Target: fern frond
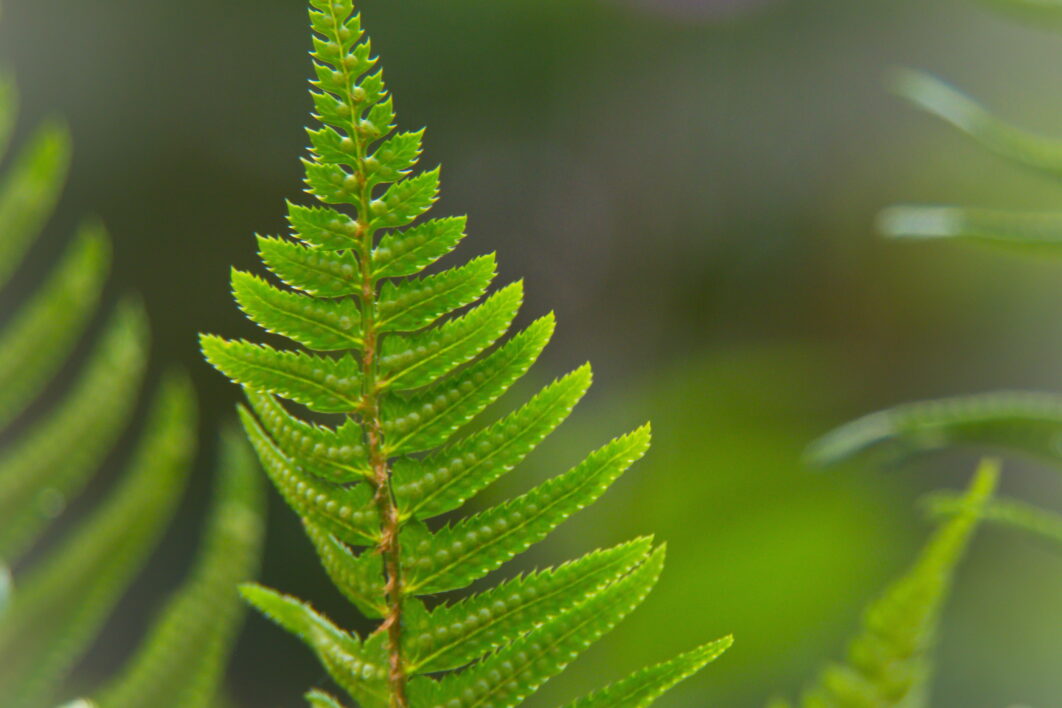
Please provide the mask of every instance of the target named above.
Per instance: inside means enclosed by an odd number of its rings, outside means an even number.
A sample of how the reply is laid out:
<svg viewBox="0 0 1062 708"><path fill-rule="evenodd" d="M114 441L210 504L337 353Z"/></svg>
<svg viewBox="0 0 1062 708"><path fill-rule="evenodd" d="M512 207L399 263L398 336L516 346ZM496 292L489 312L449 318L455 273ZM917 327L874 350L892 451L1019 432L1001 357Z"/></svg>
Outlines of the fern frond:
<svg viewBox="0 0 1062 708"><path fill-rule="evenodd" d="M236 587L256 574L264 529L262 487L251 452L236 431L227 431L223 439L214 500L209 522L204 529L198 559L188 578L165 607L127 668L100 693L97 702L108 708L208 708L214 703L220 684L224 667L243 614Z"/></svg>
<svg viewBox="0 0 1062 708"><path fill-rule="evenodd" d="M19 582L12 606L0 628L0 695L11 708L38 706L58 686L58 680L84 651L112 610L130 579L146 559L173 512L185 482L194 450L193 398L188 383L180 379L171 379L162 389L123 484L76 531Z"/></svg>
<svg viewBox="0 0 1062 708"><path fill-rule="evenodd" d="M802 704L806 708L866 708L884 706L902 706L912 708L926 707L931 653L942 606L947 597L955 570L983 513L993 494L998 478L998 464L986 462L981 465L962 500L962 508L938 529L913 567L868 608L864 616L862 632L850 644L846 661L826 667L815 685L804 696Z"/></svg>
<svg viewBox="0 0 1062 708"><path fill-rule="evenodd" d="M311 355L294 351L281 351L265 345L258 345L243 341L228 341L213 337L203 337L202 342L203 353L211 363L234 380L250 388L278 395L322 413L344 412L361 406L361 378L357 362L352 357L332 358Z"/></svg>
<svg viewBox="0 0 1062 708"><path fill-rule="evenodd" d="M1062 450L1058 443L1062 430L1062 398L1051 394L1028 392L995 392L933 401L904 404L851 422L824 436L809 448L808 457L815 464L828 466L869 450L880 449L893 457L901 457L957 445L975 445L1022 452L1055 462L1062 462Z"/></svg>
<svg viewBox="0 0 1062 708"><path fill-rule="evenodd" d="M291 237L258 237L259 254L278 284L238 271L232 276L236 300L252 321L302 347L290 350L203 334L202 349L209 362L244 388L251 409L239 409L246 430L272 483L299 517L328 575L343 595L363 613L382 622L364 639L343 630L300 601L257 586L245 587L246 599L312 648L336 684L362 707L516 705L636 606L658 577L664 554L644 539L501 583L460 601L431 605L423 597L466 587L522 553L604 492L649 446L648 426L606 445L577 466L510 500L439 526L430 520L455 510L524 460L569 414L591 383L588 365L552 383L521 407L467 433L467 428L531 369L553 334L555 318L548 314L508 337L524 298L520 281L489 292L498 270L493 253L447 269L424 272L456 248L465 235L465 218L423 219L439 196L439 168L417 172L424 131L396 132L394 104L350 0L311 0L313 103L320 126L309 129L310 153L304 161L306 190L319 204L287 206ZM704 664L689 657L642 675L637 690L649 697ZM312 705L335 708L339 701L316 690L306 696ZM278 398L333 417L306 419Z"/></svg>

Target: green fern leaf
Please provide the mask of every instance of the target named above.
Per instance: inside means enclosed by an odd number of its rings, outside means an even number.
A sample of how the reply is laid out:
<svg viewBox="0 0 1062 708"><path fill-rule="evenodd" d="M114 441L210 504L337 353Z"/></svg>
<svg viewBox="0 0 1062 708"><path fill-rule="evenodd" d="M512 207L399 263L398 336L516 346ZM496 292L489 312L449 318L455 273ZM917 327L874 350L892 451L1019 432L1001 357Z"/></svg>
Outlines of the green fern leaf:
<svg viewBox="0 0 1062 708"><path fill-rule="evenodd" d="M341 484L372 478L362 427L350 417L336 429L300 420L287 411L272 395L249 390L248 399L259 420L265 427L283 455L289 459L298 458L300 467L309 474L317 476L326 481Z"/></svg>
<svg viewBox="0 0 1062 708"><path fill-rule="evenodd" d="M437 682L421 677L410 684L410 696L413 704L434 708L473 708L479 706L506 708L518 705L551 677L561 671L594 641L607 632L642 602L656 582L662 569L665 549L661 546L633 571L587 599L573 609L546 622L533 633L524 636L463 672L449 675Z"/></svg>
<svg viewBox="0 0 1062 708"><path fill-rule="evenodd" d="M323 300L280 290L250 274L234 270L232 276L233 293L241 308L249 318L269 332L285 336L305 346L321 351L343 350L361 346L360 320L361 312L352 300Z"/></svg>
<svg viewBox="0 0 1062 708"><path fill-rule="evenodd" d="M372 228L393 228L406 226L430 209L437 199L439 190L439 168L429 172L397 182L388 188L381 198L369 203L369 211L371 215L370 224Z"/></svg>
<svg viewBox="0 0 1062 708"><path fill-rule="evenodd" d="M282 454L249 411L242 408L238 411L247 434L264 468L289 505L305 518L328 529L349 543L367 545L376 544L379 528L377 511L370 503L372 494L367 484L340 486L319 480L309 475Z"/></svg>
<svg viewBox="0 0 1062 708"><path fill-rule="evenodd" d="M359 266L354 256L344 251L326 251L310 248L282 239L258 237L259 254L269 270L288 285L311 295L326 297L341 297L359 294L361 285L355 279Z"/></svg>
<svg viewBox="0 0 1062 708"><path fill-rule="evenodd" d="M476 258L464 266L457 267L435 274L407 280L389 280L384 283L378 301L378 314L376 326L380 333L416 331L431 324L441 316L477 300L483 295L496 274L496 263L493 254Z"/></svg>
<svg viewBox="0 0 1062 708"><path fill-rule="evenodd" d="M228 341L216 337L204 336L201 341L203 353L212 364L235 381L254 389L276 394L322 413L346 412L356 410L361 406L361 376L357 362L349 356L335 359L291 351L281 351L265 345L258 345L243 341Z"/></svg>
<svg viewBox="0 0 1062 708"><path fill-rule="evenodd" d="M453 604L440 606L417 618L411 612L408 620L410 634L408 660L412 671L434 672L458 668L532 631L541 625L545 618L566 612L645 561L651 549L652 539L643 538L606 550L597 551L558 567L515 578ZM456 629L439 636L436 628Z"/></svg>
<svg viewBox="0 0 1062 708"><path fill-rule="evenodd" d="M0 286L6 284L28 248L51 213L61 192L70 161L70 141L66 128L51 122L38 130L28 145L16 156L15 161L0 183L0 247Z"/></svg>
<svg viewBox="0 0 1062 708"><path fill-rule="evenodd" d="M327 251L339 251L354 248L359 244L356 239L358 227L356 222L340 212L326 207L308 207L288 202L288 219L294 236L312 247Z"/></svg>
<svg viewBox="0 0 1062 708"><path fill-rule="evenodd" d="M0 427L6 426L37 395L67 357L80 335L84 332L97 305L109 262L109 248L106 236L100 226L83 226L74 243L68 247L62 261L30 301L24 305L0 335Z"/></svg>
<svg viewBox="0 0 1062 708"><path fill-rule="evenodd" d="M1048 394L1025 392L999 392L903 405L870 415L840 427L815 443L808 451L812 463L823 465L832 464L868 450L881 449L896 458L955 445L976 445L1024 452L1055 462L1062 462L1062 451L1057 444L1062 431L1062 398Z"/></svg>
<svg viewBox="0 0 1062 708"><path fill-rule="evenodd" d="M223 669L243 613L236 586L252 577L256 571L264 529L262 514L262 491L255 463L245 442L232 431L224 436L213 508L209 523L204 530L199 558L189 578L168 603L127 668L102 692L96 702L107 708L158 708L166 705L183 708L208 708L213 704L221 682Z"/></svg>
<svg viewBox="0 0 1062 708"><path fill-rule="evenodd" d="M1045 172L1062 178L1062 141L1035 135L1012 126L994 116L982 106L946 83L929 74L910 70L896 71L890 82L897 93L929 113L935 115L968 135L984 147L1007 159Z"/></svg>
<svg viewBox="0 0 1062 708"><path fill-rule="evenodd" d="M384 601L385 591L383 579L383 566L379 555L371 551L366 551L357 556L349 547L323 528L304 518L303 522L309 537L313 543L323 566L335 586L365 615L372 618L383 618L388 610Z"/></svg>
<svg viewBox="0 0 1062 708"><path fill-rule="evenodd" d="M731 637L726 637L683 654L669 661L639 671L627 678L570 704L567 708L646 708L668 690L692 675L717 658L731 646L733 641Z"/></svg>
<svg viewBox="0 0 1062 708"><path fill-rule="evenodd" d="M431 594L463 587L493 570L539 541L575 512L593 502L632 464L643 456L649 447L650 434L647 426L631 434L613 441L588 457L585 461L568 472L546 482L520 497L468 517L433 534L418 534L402 544L409 551L405 582L411 593ZM418 527L411 523L407 528L412 534Z"/></svg>
<svg viewBox="0 0 1062 708"><path fill-rule="evenodd" d="M918 708L927 705L928 680L930 675L930 655L942 606L948 594L954 571L994 491L998 477L998 465L987 461L981 465L962 501L962 509L938 529L913 567L868 608L864 616L862 633L850 644L846 663L827 666L814 686L804 695L803 705L807 708L826 706L837 708L866 708L882 706L900 706Z"/></svg>
<svg viewBox="0 0 1062 708"><path fill-rule="evenodd" d="M410 335L398 335L385 339L381 347L380 368L380 385L392 390L408 390L428 385L479 355L508 331L522 302L523 292L521 283L516 283L497 292L480 305L461 317L453 319L435 328Z"/></svg>
<svg viewBox="0 0 1062 708"><path fill-rule="evenodd" d="M527 373L553 335L552 313L507 338L524 298L520 281L488 293L498 271L493 254L424 274L465 238L465 218L423 219L439 197L439 169L416 173L424 132L395 132L394 106L351 1L310 0L314 78L311 93L316 117L323 125L309 129L310 151L304 162L307 192L319 202L314 206L287 205L293 238L258 238L264 266L295 292L286 292L250 274L234 273L234 294L245 313L267 331L288 337L308 350L286 351L204 334L201 345L208 361L244 388L252 411L240 408L244 426L269 477L302 523L329 577L345 598L380 625L364 639L346 632L299 601L255 586L244 591L248 600L313 649L333 680L359 705L395 708L468 705L467 690L483 696L482 705L515 705L634 608L657 579L664 555L644 538L555 568L518 577L459 601L428 608L422 596L464 588L533 545L605 491L649 447L649 427L607 444L579 465L514 499L435 527L425 521L456 509L517 465L566 418L591 384L588 365L549 385L521 407L470 433L464 430ZM689 657L640 678L646 696L701 666ZM326 422L299 419L276 396L339 419ZM310 704L334 708L340 703L325 692L311 691Z"/></svg>
<svg viewBox="0 0 1062 708"><path fill-rule="evenodd" d="M47 506L50 500L60 501L76 494L112 447L125 425L136 398L145 363L146 320L138 304L127 303L114 313L74 388L50 414L38 422L9 448L0 452L0 531L0 556L10 561L18 559L51 520ZM41 495L41 489L54 491Z"/></svg>
<svg viewBox="0 0 1062 708"><path fill-rule="evenodd" d="M390 231L382 237L378 246L372 250L373 277L378 279L416 275L430 265L452 251L464 237L467 221L466 217L452 217L440 219L429 220L405 230Z"/></svg>
<svg viewBox="0 0 1062 708"><path fill-rule="evenodd" d="M423 458L403 457L393 463L394 490L398 506L403 515L426 519L455 509L514 467L566 418L591 385L590 365L586 365L547 387L524 406L497 422Z"/></svg>
<svg viewBox="0 0 1062 708"><path fill-rule="evenodd" d="M426 450L442 445L456 432L484 410L521 378L537 359L551 336L554 328L553 316L548 316L538 320L487 356L459 372L456 376L445 379L410 398L389 397L382 402L383 431L388 435L386 449L388 456L403 455Z"/></svg>
<svg viewBox="0 0 1062 708"><path fill-rule="evenodd" d="M314 649L322 663L336 681L356 699L373 703L385 693L386 664L382 655L364 644L355 636L338 628L307 605L292 598L255 584L241 585L241 592L246 600L279 625L297 636Z"/></svg>

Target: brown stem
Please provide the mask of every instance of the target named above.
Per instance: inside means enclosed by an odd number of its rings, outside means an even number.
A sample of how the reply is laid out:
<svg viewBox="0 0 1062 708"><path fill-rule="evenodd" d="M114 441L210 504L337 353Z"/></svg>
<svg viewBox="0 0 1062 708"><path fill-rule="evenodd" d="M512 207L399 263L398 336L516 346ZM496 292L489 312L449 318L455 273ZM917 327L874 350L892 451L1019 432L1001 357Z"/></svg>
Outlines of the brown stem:
<svg viewBox="0 0 1062 708"><path fill-rule="evenodd" d="M360 263L362 319L364 342L362 361L363 390L361 416L365 429L375 490L374 500L380 519L380 540L376 550L383 559L387 613L378 631L387 631L390 697L390 708L409 708L406 693L407 678L401 651L401 621L403 593L399 543L400 515L392 494L389 465L385 449L376 378L379 333L376 328L376 282L372 273L372 251L374 244L374 231L369 222L372 188L367 179L364 161L372 138L359 133L358 117L363 108L349 91L344 99L352 119L347 134L354 144L357 159L353 172L358 184L357 225L361 239L359 258ZM346 18L339 15L337 5L333 3L331 11L335 35L329 38L338 45L342 45L341 28ZM342 74L345 86L352 86L354 79L345 60L334 66Z"/></svg>
<svg viewBox="0 0 1062 708"><path fill-rule="evenodd" d="M408 702L405 693L406 677L401 650L401 621L403 590L402 585L399 541L400 515L392 496L389 465L383 449L383 437L378 400L373 390L366 388L366 409L364 419L367 426L367 437L375 487L374 499L381 522L381 535L377 551L382 555L386 580L385 587L388 611L379 629L387 632L389 664L388 680L391 688L391 708L408 708ZM376 348L376 332L366 331L363 368L367 381L373 379ZM374 390L375 384L373 380L370 385Z"/></svg>

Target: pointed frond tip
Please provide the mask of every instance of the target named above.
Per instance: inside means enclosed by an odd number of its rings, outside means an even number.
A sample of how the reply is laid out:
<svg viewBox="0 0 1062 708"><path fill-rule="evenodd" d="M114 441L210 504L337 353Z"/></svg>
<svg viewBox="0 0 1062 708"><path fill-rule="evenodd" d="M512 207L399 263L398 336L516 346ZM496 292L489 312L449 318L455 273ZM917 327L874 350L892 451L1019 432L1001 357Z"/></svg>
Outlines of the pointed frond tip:
<svg viewBox="0 0 1062 708"><path fill-rule="evenodd" d="M812 444L806 454L809 463L820 466L830 465L875 450L891 461L956 445L978 446L1013 451L1056 462L1062 462L1062 396L1032 392L993 392L984 394L905 404L863 417L840 427Z"/></svg>
<svg viewBox="0 0 1062 708"><path fill-rule="evenodd" d="M1015 127L992 115L988 110L945 82L927 73L905 69L892 72L889 83L895 92L929 113L938 117L968 135L984 147L1009 160L1047 173L1062 178L1062 139L1042 137Z"/></svg>
<svg viewBox="0 0 1062 708"><path fill-rule="evenodd" d="M335 625L301 601L258 586L244 586L244 598L310 647L336 684L364 708L399 708L465 705L516 706L635 607L656 582L665 555L646 539L591 553L569 563L501 582L462 599L436 603L424 597L466 588L539 542L579 510L596 501L650 446L649 426L609 442L577 465L540 483L521 496L429 527L428 520L458 509L518 465L566 419L592 383L588 364L556 380L513 411L484 421L487 411L529 373L555 332L552 312L513 332L524 298L522 280L492 290L498 270L494 253L438 268L465 237L466 218L428 216L439 196L440 168L418 171L425 131L398 131L393 99L350 0L311 0L312 102L318 124L307 130L311 148L303 161L307 191L317 206L286 205L291 236L257 238L260 257L275 279L233 270L233 294L246 316L268 333L292 340L292 350L205 334L200 341L207 361L244 389L251 408L240 407L239 416L269 479L301 522L331 581L346 599L379 626L362 638ZM723 645L716 644L641 673L610 691L640 705L707 662ZM306 698L316 708L336 708L349 701L314 690Z"/></svg>
<svg viewBox="0 0 1062 708"><path fill-rule="evenodd" d="M815 684L803 695L803 708L876 706L924 705L937 624L957 566L995 490L999 475L998 462L986 461L981 464L961 502L961 509L939 527L913 566L865 611L861 633L851 642L845 662L827 665ZM788 705L777 700L775 705Z"/></svg>

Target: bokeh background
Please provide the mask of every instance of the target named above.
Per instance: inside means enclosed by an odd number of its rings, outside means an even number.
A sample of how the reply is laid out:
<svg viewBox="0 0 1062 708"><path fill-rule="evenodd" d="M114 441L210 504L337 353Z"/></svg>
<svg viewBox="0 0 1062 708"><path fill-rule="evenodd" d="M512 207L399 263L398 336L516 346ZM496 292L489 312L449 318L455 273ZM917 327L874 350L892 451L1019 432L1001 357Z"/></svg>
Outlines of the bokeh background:
<svg viewBox="0 0 1062 708"><path fill-rule="evenodd" d="M498 251L502 281L525 277L529 296L524 317L556 309L559 333L524 392L590 359L598 372L595 389L567 426L483 502L522 489L576 461L582 451L649 418L654 421L655 450L601 502L578 516L526 560L538 565L648 532L670 543L667 573L644 607L545 691L538 705L555 705L576 692L728 632L738 637L733 650L667 700L668 706L758 706L774 693L794 694L826 659L839 656L864 604L909 563L929 529L914 503L922 491L964 483L976 456L952 453L884 470L864 463L822 473L800 462L805 444L845 419L898 402L1003 387L1062 388L1062 264L955 246L888 244L872 232L874 212L894 200L956 201L1032 207L1059 204L1057 186L997 161L887 94L881 78L895 64L931 68L1033 128L1057 132L1062 122L1062 36L1010 21L956 0L365 0L362 8L406 128L428 125L426 162L445 165L441 213L470 213L471 234L460 254ZM42 117L59 113L71 124L77 150L70 183L46 247L38 250L22 278L28 285L48 265L82 214L102 215L117 242L111 293L141 292L153 319L155 368L186 366L200 386L206 459L218 424L230 416L238 392L199 360L196 331L251 334L227 293L228 266L257 268L252 234L282 231L282 199L298 196L308 110L305 7L299 0L7 0L0 28L0 60L17 74L22 93L22 136ZM1062 705L1062 559L1024 539L988 529L976 542L945 617L934 706ZM186 569L209 485L206 462L174 528L79 677L78 687L118 665L158 601ZM292 706L325 676L302 646L258 617L250 617L229 681L239 706ZM359 622L328 584L291 514L274 497L263 581L312 600L343 624ZM1007 491L1049 503L1062 503L1062 482L1048 469L1008 460Z"/></svg>

